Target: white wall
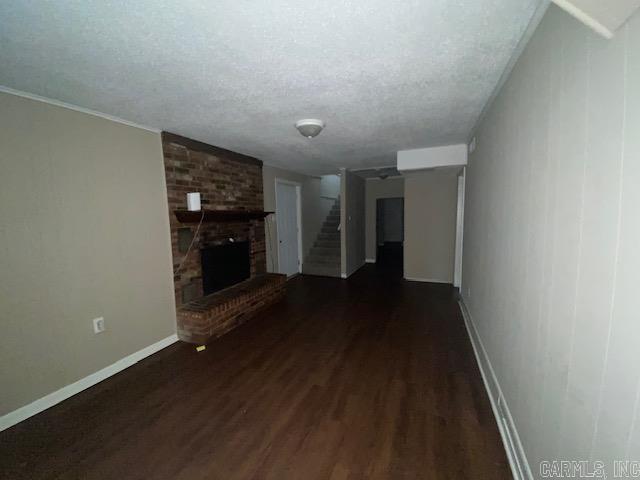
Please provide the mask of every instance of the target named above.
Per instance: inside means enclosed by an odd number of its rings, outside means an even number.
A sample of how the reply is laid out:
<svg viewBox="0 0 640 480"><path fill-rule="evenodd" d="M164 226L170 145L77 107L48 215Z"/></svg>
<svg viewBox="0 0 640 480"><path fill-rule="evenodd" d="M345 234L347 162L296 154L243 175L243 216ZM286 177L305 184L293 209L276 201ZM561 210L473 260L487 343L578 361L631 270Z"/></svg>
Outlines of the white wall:
<svg viewBox="0 0 640 480"><path fill-rule="evenodd" d="M638 13L608 42L552 5L477 132L477 148L467 166L463 281L462 294L500 385L530 465L537 478L538 462L553 459L586 460L640 459L640 325L637 302L640 268L640 19Z"/></svg>
<svg viewBox="0 0 640 480"><path fill-rule="evenodd" d="M321 188L320 195L327 198L336 200L340 195L340 175L324 175L320 177L320 182Z"/></svg>
<svg viewBox="0 0 640 480"><path fill-rule="evenodd" d="M301 209L303 262L315 240L328 213L335 201L333 198L321 196L322 191L321 178L309 176L270 166L263 165L263 174L264 211L275 211L276 204L275 199L275 182L277 178L299 183L301 187ZM266 219L265 227L267 258L267 272L278 272L277 223L273 214ZM325 184L325 193L334 195L338 187L335 181L328 180Z"/></svg>
<svg viewBox="0 0 640 480"><path fill-rule="evenodd" d="M404 275L405 279L448 283L453 283L455 249L457 198L457 174L459 169L443 169L405 175L405 226L404 249Z"/></svg>
<svg viewBox="0 0 640 480"><path fill-rule="evenodd" d="M64 108L0 92L0 326L0 416L82 379L172 335L176 330L168 209L160 135ZM92 319L101 316L105 319L106 331L97 335L93 332ZM36 408L26 407L31 414L43 407ZM0 426L12 423L5 417Z"/></svg>
<svg viewBox="0 0 640 480"><path fill-rule="evenodd" d="M443 167L462 166L466 165L467 161L467 144L457 144L451 145L399 151L397 154L397 169L401 172L406 172Z"/></svg>
<svg viewBox="0 0 640 480"><path fill-rule="evenodd" d="M343 277L348 277L362 266L365 262L365 180L357 175L347 170L342 170L341 179L341 272Z"/></svg>
<svg viewBox="0 0 640 480"><path fill-rule="evenodd" d="M365 209L365 227L366 257L369 260L375 260L377 255L376 240L376 205L377 199L384 198L399 198L404 197L404 178L389 178L382 180L378 178L370 178L366 180L365 189L366 204Z"/></svg>
<svg viewBox="0 0 640 480"><path fill-rule="evenodd" d="M640 6L640 2L636 0L553 0L558 6L564 9L570 14L583 23L606 38L611 38L619 27L623 25L628 19Z"/></svg>

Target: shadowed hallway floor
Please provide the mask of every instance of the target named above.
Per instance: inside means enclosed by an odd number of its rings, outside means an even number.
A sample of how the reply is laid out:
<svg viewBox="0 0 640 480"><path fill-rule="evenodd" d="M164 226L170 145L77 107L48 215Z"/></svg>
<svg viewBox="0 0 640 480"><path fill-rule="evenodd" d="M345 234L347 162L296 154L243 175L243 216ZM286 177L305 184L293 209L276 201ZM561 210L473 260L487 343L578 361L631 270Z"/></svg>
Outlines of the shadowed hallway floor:
<svg viewBox="0 0 640 480"><path fill-rule="evenodd" d="M404 282L395 263L382 261L377 265L367 265L348 280L301 276L289 281L286 300L209 345L204 353L196 353L192 345L176 344L96 386L0 434L0 478L15 479L329 479L511 479L499 435L451 286Z"/></svg>

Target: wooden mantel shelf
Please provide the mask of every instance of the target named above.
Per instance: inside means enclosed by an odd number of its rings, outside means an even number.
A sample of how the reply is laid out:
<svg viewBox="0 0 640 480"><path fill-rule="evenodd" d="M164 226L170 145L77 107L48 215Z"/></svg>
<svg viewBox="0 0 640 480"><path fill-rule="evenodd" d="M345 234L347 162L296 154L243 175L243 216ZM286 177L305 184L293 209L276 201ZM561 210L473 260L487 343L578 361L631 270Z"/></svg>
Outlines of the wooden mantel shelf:
<svg viewBox="0 0 640 480"><path fill-rule="evenodd" d="M175 210L174 213L179 222L184 223L199 223L202 217L202 222L223 222L262 219L274 212L270 212L255 210L207 210L199 211Z"/></svg>

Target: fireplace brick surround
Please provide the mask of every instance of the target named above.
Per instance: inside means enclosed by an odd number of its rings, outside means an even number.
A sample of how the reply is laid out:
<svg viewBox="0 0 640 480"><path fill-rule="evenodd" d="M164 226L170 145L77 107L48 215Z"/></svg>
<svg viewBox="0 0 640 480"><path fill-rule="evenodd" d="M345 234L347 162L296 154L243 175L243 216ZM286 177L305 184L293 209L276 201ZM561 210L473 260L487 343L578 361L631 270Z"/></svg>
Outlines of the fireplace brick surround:
<svg viewBox="0 0 640 480"><path fill-rule="evenodd" d="M201 193L202 208L206 210L263 210L262 162L257 159L196 141L163 131L162 140L168 201L174 274L174 289L177 312L178 335L182 340L194 343L203 343L224 333L238 325L260 309L280 299L284 290L284 276L266 273L266 252L264 219L203 222L193 246L185 259L186 247L195 234L197 223L181 223L177 218L174 211L186 209L186 193L197 191ZM225 243L230 240L250 242L250 279L227 289L204 297L203 292L200 249Z"/></svg>
<svg viewBox="0 0 640 480"><path fill-rule="evenodd" d="M263 274L239 283L221 291L184 304L178 312L179 335L182 340L190 343L203 344L226 333L241 324L262 309L283 298L285 290L286 276L278 274Z"/></svg>

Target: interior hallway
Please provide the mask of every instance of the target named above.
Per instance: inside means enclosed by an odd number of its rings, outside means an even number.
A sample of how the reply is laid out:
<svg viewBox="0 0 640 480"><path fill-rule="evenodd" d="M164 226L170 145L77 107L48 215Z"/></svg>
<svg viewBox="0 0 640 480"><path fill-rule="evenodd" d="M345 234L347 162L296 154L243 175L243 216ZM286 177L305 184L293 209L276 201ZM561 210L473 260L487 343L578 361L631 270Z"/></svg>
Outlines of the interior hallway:
<svg viewBox="0 0 640 480"><path fill-rule="evenodd" d="M451 286L402 281L401 262L382 254L380 264L366 266L348 280L301 276L289 281L286 300L196 353L192 345L178 343L65 402L0 433L0 478L165 479L355 479L366 478L493 479L512 478L491 409Z"/></svg>

